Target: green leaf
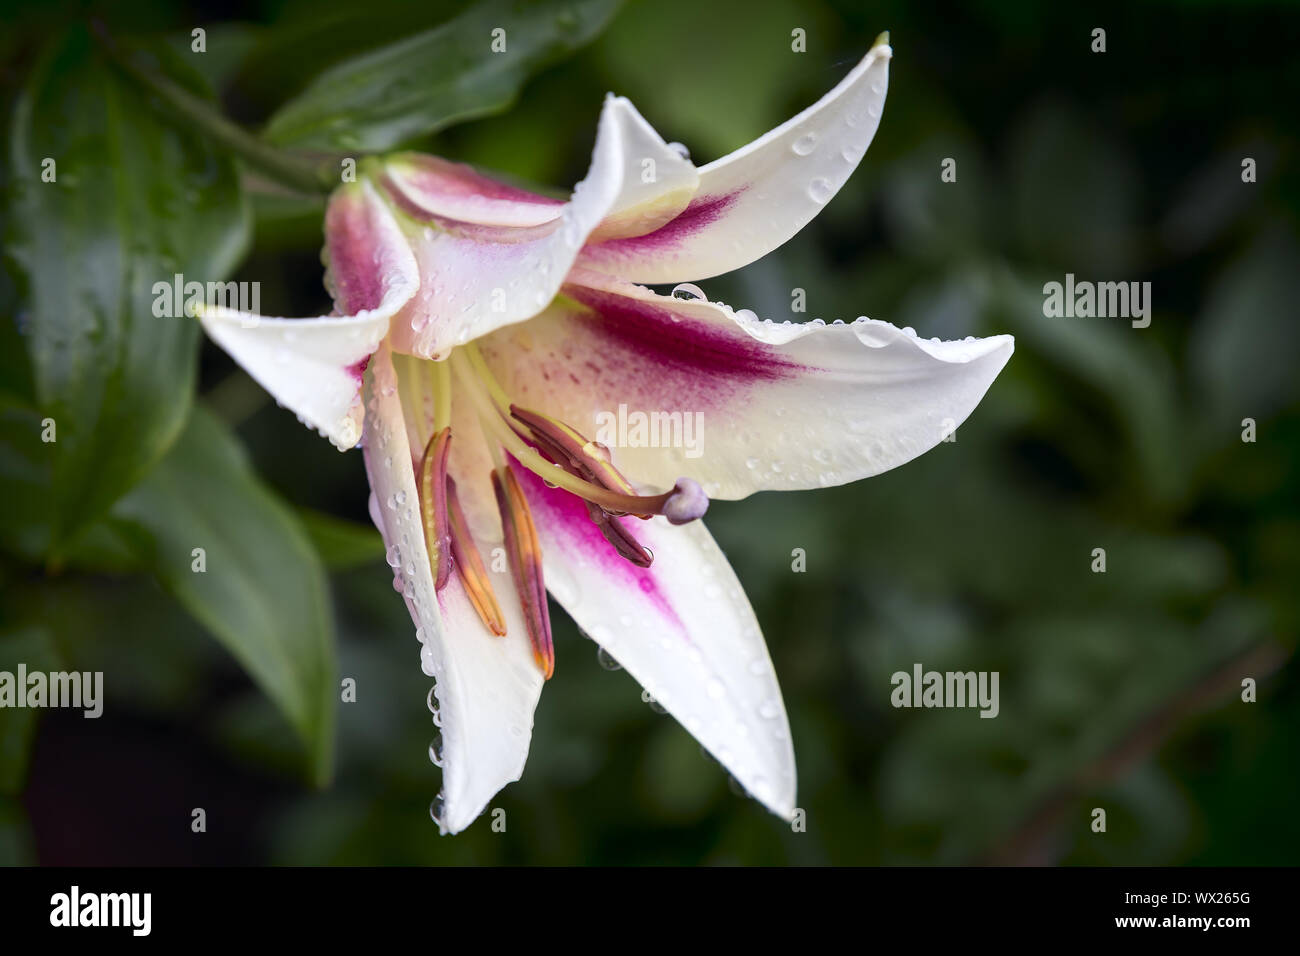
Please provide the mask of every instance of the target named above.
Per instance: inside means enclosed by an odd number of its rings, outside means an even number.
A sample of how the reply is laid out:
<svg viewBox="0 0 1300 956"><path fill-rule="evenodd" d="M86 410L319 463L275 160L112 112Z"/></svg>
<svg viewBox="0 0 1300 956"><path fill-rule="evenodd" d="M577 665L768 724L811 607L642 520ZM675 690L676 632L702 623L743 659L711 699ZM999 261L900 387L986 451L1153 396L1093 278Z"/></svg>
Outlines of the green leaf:
<svg viewBox="0 0 1300 956"><path fill-rule="evenodd" d="M263 134L270 142L281 145L352 150L382 150L464 120L508 108L528 75L590 41L611 18L621 0L545 0L538 2L487 0L443 25L345 61L319 75L302 93L273 114ZM504 51L493 51L494 40L504 44Z"/></svg>
<svg viewBox="0 0 1300 956"><path fill-rule="evenodd" d="M0 549L37 564L49 548L51 538L50 477L50 445L42 442L42 433L49 435L50 424L24 402L0 393L0 498L6 503L0 510Z"/></svg>
<svg viewBox="0 0 1300 956"><path fill-rule="evenodd" d="M146 473L180 432L192 400L199 329L193 319L155 317L153 286L178 274L204 283L223 279L243 253L248 237L248 218L232 162L169 126L133 84L107 65L85 31L77 28L40 59L14 112L10 150L9 252L26 277L27 335L40 413L57 421L58 441L45 446L52 459L53 548L57 551ZM194 86L189 74L165 56L161 67L183 85Z"/></svg>
<svg viewBox="0 0 1300 956"><path fill-rule="evenodd" d="M323 785L332 770L337 679L333 624L324 570L301 524L284 504L255 477L235 437L205 409L196 408L178 441L157 467L113 508L112 516L163 585L223 644L284 714L308 747L313 778Z"/></svg>
<svg viewBox="0 0 1300 956"><path fill-rule="evenodd" d="M325 566L331 570L345 570L373 562L385 555L385 548L381 535L373 526L360 524L309 509L303 508L298 510L298 517Z"/></svg>
<svg viewBox="0 0 1300 956"><path fill-rule="evenodd" d="M36 858L31 829L25 810L19 800L0 796L0 866L6 867L35 865Z"/></svg>
<svg viewBox="0 0 1300 956"><path fill-rule="evenodd" d="M34 737L40 710L6 707L0 714L0 794L17 795L24 788L31 745ZM16 676L20 662L25 664L28 672L51 672L61 669L60 658L45 630L28 627L0 636L0 670ZM19 687L17 693L25 693L25 688Z"/></svg>

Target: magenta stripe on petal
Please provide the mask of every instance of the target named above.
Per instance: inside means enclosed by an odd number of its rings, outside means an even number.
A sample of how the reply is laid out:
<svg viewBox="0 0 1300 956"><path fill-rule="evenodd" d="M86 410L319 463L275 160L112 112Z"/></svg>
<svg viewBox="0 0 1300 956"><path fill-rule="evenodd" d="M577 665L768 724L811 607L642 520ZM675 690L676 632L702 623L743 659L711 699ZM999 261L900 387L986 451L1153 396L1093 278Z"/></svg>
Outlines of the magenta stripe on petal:
<svg viewBox="0 0 1300 956"><path fill-rule="evenodd" d="M696 197L680 214L658 229L643 235L610 240L587 247L584 251L584 257L600 261L616 260L624 256L633 255L639 256L661 254L669 251L680 242L692 236L718 220L735 201L744 190L738 190L732 193L706 197Z"/></svg>
<svg viewBox="0 0 1300 956"><path fill-rule="evenodd" d="M378 308L383 298L383 252L377 216L383 213L382 207L369 202L360 187L343 187L331 200L326 214L325 229L329 260L329 272L332 278L336 305L340 313L353 314Z"/></svg>
<svg viewBox="0 0 1300 956"><path fill-rule="evenodd" d="M432 196L475 196L489 199L547 206L562 206L564 202L495 180L480 173L468 165L456 163L428 155L407 155L398 160L406 165L412 186Z"/></svg>
<svg viewBox="0 0 1300 956"><path fill-rule="evenodd" d="M357 382L358 386L362 385L364 374L370 362L371 356L367 356L354 364L346 367L345 371Z"/></svg>
<svg viewBox="0 0 1300 956"><path fill-rule="evenodd" d="M745 382L774 381L807 371L806 367L783 358L779 350L750 336L738 327L695 319L684 311L673 312L667 298L662 305L582 285L570 285L563 288L563 292L595 312L577 315L597 337L606 339L617 350L630 353L641 362L647 375L662 375L667 371L686 372L712 384L721 379Z"/></svg>
<svg viewBox="0 0 1300 956"><path fill-rule="evenodd" d="M615 588L626 594L629 604L645 601L665 626L673 628L680 637L689 641L688 631L658 583L654 567L642 568L632 564L618 554L589 516L582 500L561 489L547 487L538 476L511 458L510 462L532 509L541 536L544 557L550 543L558 540L567 553L570 569L576 572L580 566L596 565L601 580L576 582L578 587ZM631 533L644 535L645 525L640 519L628 517L610 519L622 523Z"/></svg>

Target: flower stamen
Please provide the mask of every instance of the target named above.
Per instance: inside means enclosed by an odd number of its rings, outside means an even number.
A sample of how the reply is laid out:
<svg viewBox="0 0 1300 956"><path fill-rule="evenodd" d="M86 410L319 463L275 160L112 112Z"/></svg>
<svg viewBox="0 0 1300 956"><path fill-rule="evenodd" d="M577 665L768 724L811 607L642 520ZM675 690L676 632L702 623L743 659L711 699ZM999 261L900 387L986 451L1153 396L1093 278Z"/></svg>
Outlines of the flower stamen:
<svg viewBox="0 0 1300 956"><path fill-rule="evenodd" d="M447 496L447 468L451 431L449 425L434 433L427 444L419 467L417 487L421 517L424 528L426 547L434 576L436 589L441 590L446 584L452 569L452 556L448 525Z"/></svg>
<svg viewBox="0 0 1300 956"><path fill-rule="evenodd" d="M506 550L534 652L534 658L548 681L554 672L554 651L538 536L529 507L512 469L508 466L492 472L491 478L501 520Z"/></svg>
<svg viewBox="0 0 1300 956"><path fill-rule="evenodd" d="M607 488L572 473L565 467L568 462L556 463L549 460L519 434L507 406L502 406L500 397L490 393L499 386L483 382L475 372L474 353L458 364L460 349L452 352L453 367L480 412L479 421L519 463L549 483L597 505L611 514L664 515L674 524L682 524L700 517L707 511L708 498L696 481L686 477L679 478L672 490L656 495L639 495Z"/></svg>
<svg viewBox="0 0 1300 956"><path fill-rule="evenodd" d="M494 594L488 574L472 537L456 491L456 483L449 475L446 480L447 506L452 553L459 575L471 604L486 627L496 636L504 636L507 632L503 615Z"/></svg>
<svg viewBox="0 0 1300 956"><path fill-rule="evenodd" d="M568 424L535 411L511 403L509 410L512 417L527 426L532 436L539 439L544 451L552 447L564 455L573 467L569 469L575 475L609 490L629 495L635 495L635 487L613 466L608 447L588 439ZM648 520L652 515L642 514L637 516ZM563 465L564 461L557 458L557 463Z"/></svg>
<svg viewBox="0 0 1300 956"><path fill-rule="evenodd" d="M622 557L639 567L649 568L653 561L653 553L640 544L624 527L617 518L591 502L585 502L590 518L599 528L606 539Z"/></svg>

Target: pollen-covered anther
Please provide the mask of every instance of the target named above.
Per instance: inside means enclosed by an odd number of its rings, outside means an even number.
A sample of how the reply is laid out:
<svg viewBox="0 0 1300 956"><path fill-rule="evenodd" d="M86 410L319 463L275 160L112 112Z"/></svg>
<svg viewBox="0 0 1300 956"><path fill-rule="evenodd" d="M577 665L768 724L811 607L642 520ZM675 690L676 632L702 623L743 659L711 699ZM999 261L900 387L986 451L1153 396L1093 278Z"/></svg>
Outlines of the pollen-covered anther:
<svg viewBox="0 0 1300 956"><path fill-rule="evenodd" d="M508 467L492 471L492 483L501 519L505 547L534 653L534 657L546 680L554 673L554 651L542 565L542 557L536 529L527 501L512 470Z"/></svg>
<svg viewBox="0 0 1300 956"><path fill-rule="evenodd" d="M441 590L447 583L452 569L452 558L447 505L447 466L451 435L450 427L444 427L430 438L420 463L417 486L421 518L424 530L426 546L437 590Z"/></svg>
<svg viewBox="0 0 1300 956"><path fill-rule="evenodd" d="M455 480L448 475L446 482L447 505L452 553L458 574L471 604L486 627L496 636L504 636L507 632L504 617L494 594L489 577L479 552L473 540L457 494Z"/></svg>

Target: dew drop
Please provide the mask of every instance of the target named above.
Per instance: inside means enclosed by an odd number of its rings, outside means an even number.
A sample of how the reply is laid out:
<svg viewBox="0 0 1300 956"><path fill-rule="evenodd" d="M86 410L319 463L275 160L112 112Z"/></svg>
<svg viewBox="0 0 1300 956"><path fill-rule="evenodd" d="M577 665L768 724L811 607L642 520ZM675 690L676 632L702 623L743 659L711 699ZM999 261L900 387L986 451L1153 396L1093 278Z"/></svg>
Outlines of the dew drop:
<svg viewBox="0 0 1300 956"><path fill-rule="evenodd" d="M691 283L681 283L674 287L671 294L675 298L686 300L698 300L707 301L705 294L699 286Z"/></svg>
<svg viewBox="0 0 1300 956"><path fill-rule="evenodd" d="M817 137L815 133L808 133L794 140L792 147L792 151L797 155L802 156L806 156L813 152L817 144Z"/></svg>
<svg viewBox="0 0 1300 956"><path fill-rule="evenodd" d="M828 180L822 177L818 177L811 181L808 188L808 193L811 199L819 204L823 204L829 200L833 194L834 188Z"/></svg>
<svg viewBox="0 0 1300 956"><path fill-rule="evenodd" d="M597 653L597 658L600 665L605 671L617 671L622 669L621 664L603 647L599 647Z"/></svg>
<svg viewBox="0 0 1300 956"><path fill-rule="evenodd" d="M431 820L442 829L444 825L442 819L445 809L445 799L440 793L431 803L429 809Z"/></svg>
<svg viewBox="0 0 1300 956"><path fill-rule="evenodd" d="M440 732L434 737L429 746L429 760L436 766L443 767L443 738Z"/></svg>

